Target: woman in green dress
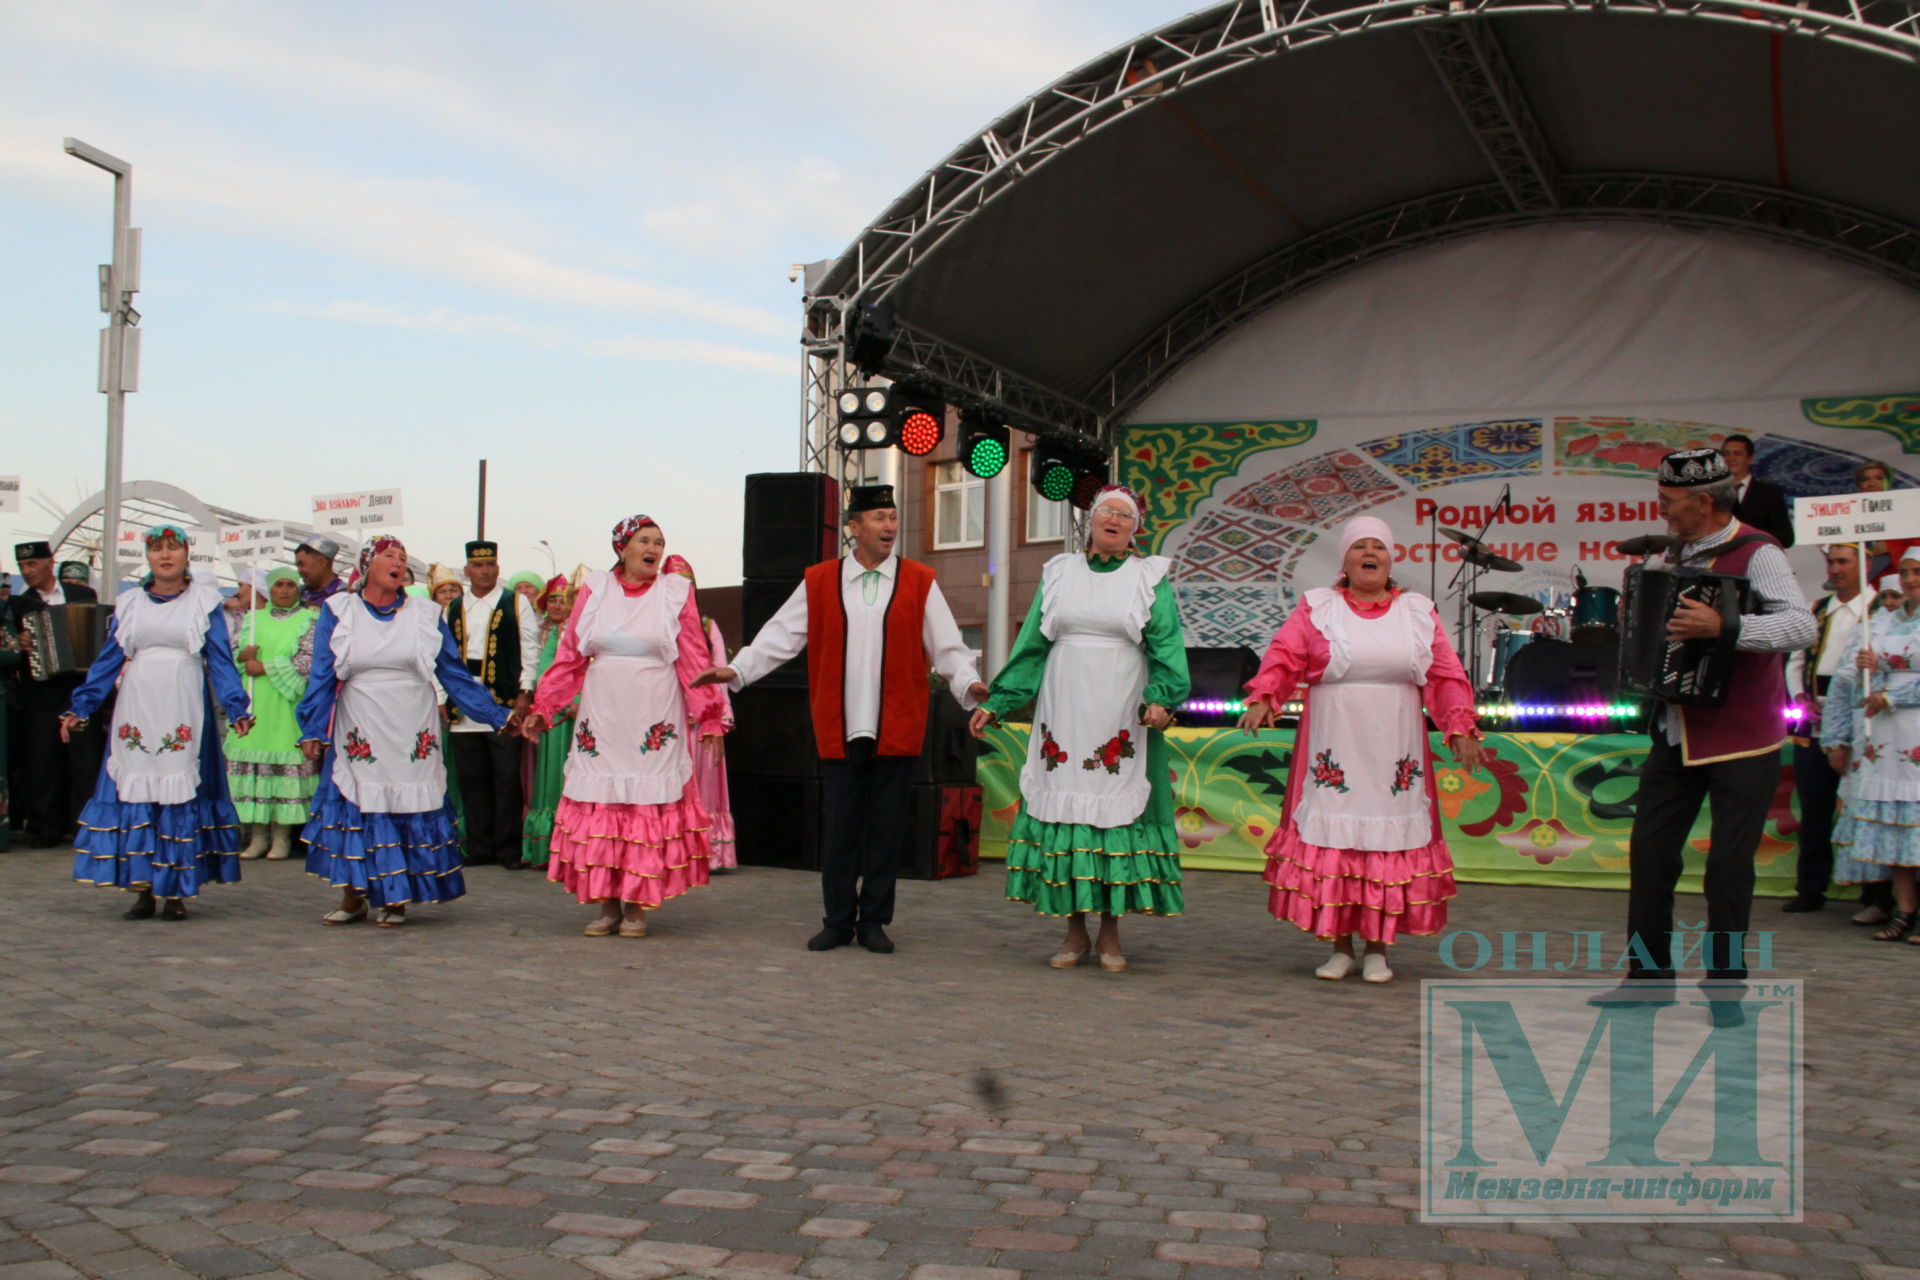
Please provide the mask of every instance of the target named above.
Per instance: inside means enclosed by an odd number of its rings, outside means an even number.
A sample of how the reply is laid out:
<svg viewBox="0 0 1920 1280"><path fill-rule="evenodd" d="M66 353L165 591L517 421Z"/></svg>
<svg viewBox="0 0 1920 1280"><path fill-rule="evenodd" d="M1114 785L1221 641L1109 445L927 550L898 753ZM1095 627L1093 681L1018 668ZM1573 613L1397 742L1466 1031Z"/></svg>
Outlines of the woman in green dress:
<svg viewBox="0 0 1920 1280"><path fill-rule="evenodd" d="M1027 760L1021 775L1022 806L1009 839L1007 897L1068 921L1065 938L1051 965L1073 968L1095 947L1101 967L1112 973L1126 969L1118 922L1124 914L1177 915L1184 909L1165 731L1190 688L1184 642L1166 558L1137 556L1132 547L1144 524L1144 503L1132 489L1109 484L1094 499L1088 551L1057 556L1044 567L1041 586L1006 664L971 723L974 735L1033 699L1035 707ZM1102 915L1097 944L1088 937L1087 914Z"/></svg>
<svg viewBox="0 0 1920 1280"><path fill-rule="evenodd" d="M573 741L575 703L556 712L552 726L537 745L529 808L523 830L522 860L527 866L544 867L548 864L554 819L564 782L564 766ZM536 603L541 615L542 645L536 674L544 675L555 659L559 641L572 608L574 592L563 574L546 582Z"/></svg>
<svg viewBox="0 0 1920 1280"><path fill-rule="evenodd" d="M269 604L246 614L235 634L236 663L245 676L255 718L253 730L243 741L229 728L224 746L229 787L239 820L250 827L250 843L239 853L240 858L280 860L290 857L293 834L305 825L320 766L307 760L299 748L299 730L294 710L305 691L312 656L311 637L318 610L300 603L301 580L294 569L282 567L267 576Z"/></svg>

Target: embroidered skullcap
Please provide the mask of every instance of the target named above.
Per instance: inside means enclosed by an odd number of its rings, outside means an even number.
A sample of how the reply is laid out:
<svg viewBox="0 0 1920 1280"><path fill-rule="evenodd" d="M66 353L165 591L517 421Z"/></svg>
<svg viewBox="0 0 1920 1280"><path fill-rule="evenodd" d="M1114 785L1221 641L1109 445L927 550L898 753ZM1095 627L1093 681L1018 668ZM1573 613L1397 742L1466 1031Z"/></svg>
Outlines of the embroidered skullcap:
<svg viewBox="0 0 1920 1280"><path fill-rule="evenodd" d="M69 582L86 584L90 577L90 568L86 562L68 560L61 562L58 568L58 580L63 583Z"/></svg>
<svg viewBox="0 0 1920 1280"><path fill-rule="evenodd" d="M344 548L342 544L327 536L315 533L309 536L295 548L296 552L307 551L320 556L329 561L335 560Z"/></svg>
<svg viewBox="0 0 1920 1280"><path fill-rule="evenodd" d="M52 559L53 552L50 542L43 540L34 540L15 544L13 551L16 560L37 559Z"/></svg>
<svg viewBox="0 0 1920 1280"><path fill-rule="evenodd" d="M538 599L539 606L544 610L552 596L557 592L565 596L571 596L571 588L568 578L564 575L556 575L544 584Z"/></svg>
<svg viewBox="0 0 1920 1280"><path fill-rule="evenodd" d="M874 510L893 509L897 507L893 486L889 484L851 486L846 514L852 515Z"/></svg>
<svg viewBox="0 0 1920 1280"><path fill-rule="evenodd" d="M429 590L437 590L440 586L451 584L458 586L462 583L461 577L456 573L443 564L436 562L430 566L428 582Z"/></svg>
<svg viewBox="0 0 1920 1280"><path fill-rule="evenodd" d="M1394 534L1385 521L1377 517L1363 515L1350 518L1342 528L1339 543L1340 558L1343 565L1347 553L1358 541L1368 538L1378 539L1385 547L1390 559L1395 550Z"/></svg>
<svg viewBox="0 0 1920 1280"><path fill-rule="evenodd" d="M488 540L474 540L467 543L465 547L468 563L498 563L498 544Z"/></svg>
<svg viewBox="0 0 1920 1280"><path fill-rule="evenodd" d="M658 528L658 524L652 517L642 514L636 514L616 524L611 533L612 547L617 557L623 552L625 547L642 528L650 526Z"/></svg>
<svg viewBox="0 0 1920 1280"><path fill-rule="evenodd" d="M1721 453L1717 449L1703 448L1670 452L1663 457L1658 468L1658 484L1667 487L1693 488L1716 483L1730 478L1731 473Z"/></svg>

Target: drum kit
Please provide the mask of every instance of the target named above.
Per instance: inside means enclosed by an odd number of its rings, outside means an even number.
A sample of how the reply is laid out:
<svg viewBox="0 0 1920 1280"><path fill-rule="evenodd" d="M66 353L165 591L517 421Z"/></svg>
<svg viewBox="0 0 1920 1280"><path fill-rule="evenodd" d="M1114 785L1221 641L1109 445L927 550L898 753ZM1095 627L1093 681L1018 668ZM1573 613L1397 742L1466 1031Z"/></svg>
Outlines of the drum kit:
<svg viewBox="0 0 1920 1280"><path fill-rule="evenodd" d="M1577 567L1573 570L1573 590L1541 599L1507 591L1474 589L1483 573L1520 572L1522 564L1493 551L1481 538L1457 529L1441 527L1437 532L1460 546L1465 577L1458 637L1475 688L1496 699L1505 697L1514 659L1535 642L1618 645L1620 638L1620 592L1616 588L1589 585ZM1663 534L1648 534L1619 542L1621 552L1643 560L1668 548L1675 540ZM1469 604L1475 612L1470 622L1466 609Z"/></svg>

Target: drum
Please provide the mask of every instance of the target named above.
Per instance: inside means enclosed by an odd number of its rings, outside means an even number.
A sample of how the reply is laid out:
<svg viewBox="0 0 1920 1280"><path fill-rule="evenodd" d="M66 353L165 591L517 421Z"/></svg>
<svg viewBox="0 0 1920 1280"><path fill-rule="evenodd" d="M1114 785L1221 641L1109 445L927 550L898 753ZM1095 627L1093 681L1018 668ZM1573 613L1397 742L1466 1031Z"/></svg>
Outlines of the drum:
<svg viewBox="0 0 1920 1280"><path fill-rule="evenodd" d="M1493 656L1490 685L1496 688L1505 688L1508 669L1513 657L1533 641L1534 637L1530 631L1503 628L1495 633L1493 640Z"/></svg>
<svg viewBox="0 0 1920 1280"><path fill-rule="evenodd" d="M1597 642L1617 639L1619 634L1619 609L1620 593L1616 588L1587 586L1574 593L1571 638L1578 642Z"/></svg>

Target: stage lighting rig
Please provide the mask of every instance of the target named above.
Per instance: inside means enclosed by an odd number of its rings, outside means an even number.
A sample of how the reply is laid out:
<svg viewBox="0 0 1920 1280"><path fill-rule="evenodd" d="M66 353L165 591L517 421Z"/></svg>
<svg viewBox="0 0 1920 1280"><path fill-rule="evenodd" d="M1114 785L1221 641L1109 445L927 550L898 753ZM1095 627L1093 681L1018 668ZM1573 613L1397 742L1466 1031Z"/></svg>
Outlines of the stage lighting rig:
<svg viewBox="0 0 1920 1280"><path fill-rule="evenodd" d="M900 441L894 390L884 387L845 387L836 396L837 421L836 440L842 450L889 448Z"/></svg>
<svg viewBox="0 0 1920 1280"><path fill-rule="evenodd" d="M1065 501L1071 496L1076 477L1070 450L1058 441L1044 441L1036 445L1032 453L1030 479L1035 490L1048 501Z"/></svg>
<svg viewBox="0 0 1920 1280"><path fill-rule="evenodd" d="M1069 497L1070 503L1079 510L1089 510L1101 488L1109 482L1109 468L1103 464L1079 471L1076 475Z"/></svg>
<svg viewBox="0 0 1920 1280"><path fill-rule="evenodd" d="M925 457L937 449L944 438L946 405L939 397L896 387L894 416L896 440L902 451L913 457Z"/></svg>
<svg viewBox="0 0 1920 1280"><path fill-rule="evenodd" d="M982 406L962 411L959 426L958 453L963 467L968 474L981 479L992 479L1003 470L1010 456L1010 432L991 410Z"/></svg>

